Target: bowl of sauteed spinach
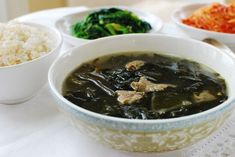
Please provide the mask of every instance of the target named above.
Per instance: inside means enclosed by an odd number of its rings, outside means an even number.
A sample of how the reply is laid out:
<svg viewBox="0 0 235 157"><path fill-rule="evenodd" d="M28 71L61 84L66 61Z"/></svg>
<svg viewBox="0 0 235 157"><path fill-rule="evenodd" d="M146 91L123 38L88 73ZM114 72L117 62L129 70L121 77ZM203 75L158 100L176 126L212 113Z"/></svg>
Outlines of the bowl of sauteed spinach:
<svg viewBox="0 0 235 157"><path fill-rule="evenodd" d="M117 149L139 152L160 152L176 150L189 146L200 140L205 138L218 129L229 116L233 110L235 101L235 75L233 71L235 64L234 57L227 53L208 44L191 39L187 39L162 35L150 34L127 34L129 35L102 38L74 48L63 55L56 60L50 69L48 77L50 88L60 110L70 117L75 126L83 133L102 143Z"/></svg>
<svg viewBox="0 0 235 157"><path fill-rule="evenodd" d="M127 34L136 33L153 33L158 31L162 28L162 23L161 19L149 13L144 12L130 8L124 7L100 7L102 8L89 9L85 11L72 14L61 18L56 22L56 26L61 32L67 42L73 45L79 45L89 41L105 37Z"/></svg>

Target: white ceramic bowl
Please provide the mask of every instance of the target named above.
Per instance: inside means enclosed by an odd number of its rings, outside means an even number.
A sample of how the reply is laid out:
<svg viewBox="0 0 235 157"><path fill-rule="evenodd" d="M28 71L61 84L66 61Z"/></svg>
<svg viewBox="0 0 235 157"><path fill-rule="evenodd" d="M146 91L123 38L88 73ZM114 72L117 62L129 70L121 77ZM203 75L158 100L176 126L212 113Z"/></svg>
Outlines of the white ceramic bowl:
<svg viewBox="0 0 235 157"><path fill-rule="evenodd" d="M114 148L131 151L146 152L159 152L175 150L191 145L200 140L208 136L222 125L225 120L231 113L235 104L235 72L234 74L235 62L233 57L212 46L202 42L190 39L186 39L161 35L145 34L134 34L130 35L124 35L99 39L88 43L70 50L54 62L49 71L49 84L58 106L69 118L71 118L74 124L80 131L98 141ZM228 100L221 104L209 110L196 114L188 116L171 119L151 120L140 120L119 118L102 115L87 110L73 104L62 96L62 85L66 77L76 68L83 63L97 57L109 54L113 54L119 52L132 52L135 51L145 51L160 52L165 54L172 55L192 60L207 65L222 75L225 79L227 83L228 93Z"/></svg>
<svg viewBox="0 0 235 157"><path fill-rule="evenodd" d="M48 33L50 37L54 44L54 47L52 51L47 54L43 56L30 61L15 65L3 67L0 67L0 103L3 104L14 104L22 102L27 100L37 93L38 90L45 84L47 80L47 76L49 68L52 63L57 57L60 51L60 48L62 43L62 39L60 34L56 29L41 25L37 24L29 23L22 23L24 24L32 26L37 28Z"/></svg>
<svg viewBox="0 0 235 157"><path fill-rule="evenodd" d="M194 11L198 9L207 5L211 5L212 4L204 3L195 3L187 5L186 5L174 11L172 15L172 19L177 26L184 32L189 36L195 39L201 40L207 38L213 38L220 41L220 42L224 43L230 47L234 52L235 50L235 34L224 33L211 31L197 28L182 23L182 19L184 19L191 16Z"/></svg>
<svg viewBox="0 0 235 157"><path fill-rule="evenodd" d="M71 33L70 29L72 25L79 21L80 21L90 14L101 9L107 8L111 8L113 7L131 11L132 12L136 14L137 16L146 21L152 26L152 30L148 33L152 33L157 32L161 29L163 24L161 19L149 13L140 11L132 8L121 6L111 6L107 7L101 7L97 8L89 9L85 11L80 12L71 14L63 17L57 20L55 24L56 28L61 32L66 42L72 45L77 46L93 40L84 39L75 37L71 35Z"/></svg>

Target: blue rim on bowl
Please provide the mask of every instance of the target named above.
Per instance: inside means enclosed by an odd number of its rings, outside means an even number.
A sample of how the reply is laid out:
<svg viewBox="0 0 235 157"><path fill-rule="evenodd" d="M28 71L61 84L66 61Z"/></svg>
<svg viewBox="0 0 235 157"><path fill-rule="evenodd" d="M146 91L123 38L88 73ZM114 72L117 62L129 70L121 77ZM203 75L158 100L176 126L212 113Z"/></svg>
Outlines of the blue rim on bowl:
<svg viewBox="0 0 235 157"><path fill-rule="evenodd" d="M136 38L140 39L140 38L148 36L150 39L155 37L160 39L169 38L173 40L180 40L185 43L189 42L208 48L221 54L225 55L231 59L234 65L234 60L228 55L223 53L223 52L216 48L203 42L192 39L187 39L176 37L163 35L143 34L130 34L128 35L119 35L121 36L103 38L92 41L79 47L74 48L70 50L63 55L54 62L49 71L48 79L51 90L55 97L56 97L65 104L64 108L65 107L75 114L84 118L88 120L94 121L98 121L102 124L109 123L114 123L118 125L118 123L125 123L128 128L132 128L135 124L137 126L136 130L146 131L147 132L151 132L157 129L164 130L178 129L194 125L202 122L203 121L208 121L214 118L219 116L225 112L234 109L233 105L235 102L235 98L230 96L225 102L213 108L203 112L187 116L177 118L169 119L145 120L128 119L112 117L103 115L89 111L78 106L70 102L63 97L55 86L53 78L55 68L59 62L63 62L64 58L68 57L77 51L83 48L88 47L94 43L101 43L110 40L110 39L114 40L121 40L124 38L129 38L132 42ZM140 128L143 126L137 124L144 124L147 128ZM148 127L149 124L152 127ZM81 53L80 51L76 53ZM161 125L166 124L168 125Z"/></svg>

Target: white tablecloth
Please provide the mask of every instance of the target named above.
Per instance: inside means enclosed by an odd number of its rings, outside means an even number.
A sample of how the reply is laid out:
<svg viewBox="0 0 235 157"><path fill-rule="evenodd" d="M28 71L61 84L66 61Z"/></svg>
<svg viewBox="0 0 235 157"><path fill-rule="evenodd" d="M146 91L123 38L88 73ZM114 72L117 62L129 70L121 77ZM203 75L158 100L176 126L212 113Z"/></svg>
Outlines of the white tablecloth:
<svg viewBox="0 0 235 157"><path fill-rule="evenodd" d="M29 101L18 105L0 105L0 157L66 157L64 156L73 157L103 157L107 156L118 157L154 157L158 156L165 157L208 157L235 156L235 113L221 129L210 137L192 147L179 151L161 154L146 154L126 152L111 149L98 143L97 143L76 131L67 118L62 114L58 112L54 104L55 103L50 94L48 85L45 85L35 97ZM66 14L86 9L83 7L79 7L77 8L66 8L43 11L21 17L17 20L24 21L39 22L39 23L53 26L56 19ZM171 24L166 24L160 33L181 36L186 36ZM65 43L63 46L63 51L69 48Z"/></svg>

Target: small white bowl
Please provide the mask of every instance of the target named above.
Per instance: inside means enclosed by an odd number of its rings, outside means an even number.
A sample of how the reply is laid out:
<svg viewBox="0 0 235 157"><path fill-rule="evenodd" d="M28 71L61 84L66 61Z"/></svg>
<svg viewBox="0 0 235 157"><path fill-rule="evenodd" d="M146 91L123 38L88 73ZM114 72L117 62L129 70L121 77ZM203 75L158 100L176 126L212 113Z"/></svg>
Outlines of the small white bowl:
<svg viewBox="0 0 235 157"><path fill-rule="evenodd" d="M232 50L235 50L235 34L224 33L206 30L197 28L185 24L181 21L184 19L191 16L193 13L193 12L202 7L204 7L207 5L212 5L208 3L195 3L193 4L186 5L174 11L172 15L172 19L177 26L190 37L200 40L207 38L213 38L222 42L229 46Z"/></svg>
<svg viewBox="0 0 235 157"><path fill-rule="evenodd" d="M19 64L9 66L1 67L0 68L0 104L14 104L23 102L29 99L36 94L47 81L47 76L49 68L52 63L57 57L59 55L60 49L62 42L62 38L60 34L56 29L41 25L37 24L29 23L22 23L30 26L38 28L38 29L48 33L50 38L54 42L54 47L51 52L43 56L30 61Z"/></svg>
<svg viewBox="0 0 235 157"><path fill-rule="evenodd" d="M71 14L63 17L57 20L55 24L56 28L61 32L66 42L72 45L77 46L93 40L78 38L76 37L71 35L71 26L77 22L80 21L90 14L101 9L110 8L114 7L130 11L134 13L141 19L146 21L151 24L152 30L148 33L153 33L157 32L162 28L163 24L161 19L160 18L149 13L140 11L132 8L121 6L110 6L106 7L101 7L97 8L89 9L85 11L80 12Z"/></svg>

